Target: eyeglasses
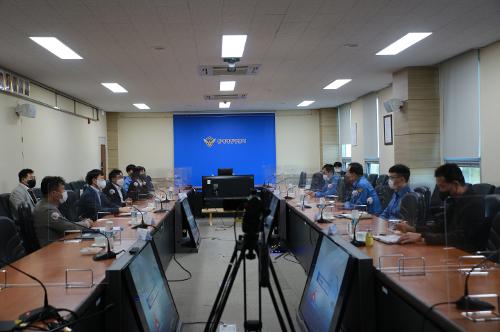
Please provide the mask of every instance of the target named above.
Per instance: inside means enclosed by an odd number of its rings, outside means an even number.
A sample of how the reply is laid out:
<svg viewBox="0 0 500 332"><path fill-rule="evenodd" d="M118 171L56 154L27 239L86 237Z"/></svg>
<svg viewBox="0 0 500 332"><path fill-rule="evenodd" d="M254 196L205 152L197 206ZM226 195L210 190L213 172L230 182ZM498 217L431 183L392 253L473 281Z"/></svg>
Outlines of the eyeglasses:
<svg viewBox="0 0 500 332"><path fill-rule="evenodd" d="M389 179L393 180L403 177L401 176L389 176Z"/></svg>

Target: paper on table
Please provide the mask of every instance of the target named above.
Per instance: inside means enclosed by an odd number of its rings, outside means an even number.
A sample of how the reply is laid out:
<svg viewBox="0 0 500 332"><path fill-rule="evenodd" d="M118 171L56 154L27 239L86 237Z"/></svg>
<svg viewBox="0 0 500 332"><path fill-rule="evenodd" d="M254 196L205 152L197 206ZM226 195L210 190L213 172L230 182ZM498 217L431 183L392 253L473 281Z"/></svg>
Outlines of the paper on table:
<svg viewBox="0 0 500 332"><path fill-rule="evenodd" d="M383 243L390 244L395 244L399 242L400 236L395 234L391 234L387 235L382 235L374 236L374 239Z"/></svg>

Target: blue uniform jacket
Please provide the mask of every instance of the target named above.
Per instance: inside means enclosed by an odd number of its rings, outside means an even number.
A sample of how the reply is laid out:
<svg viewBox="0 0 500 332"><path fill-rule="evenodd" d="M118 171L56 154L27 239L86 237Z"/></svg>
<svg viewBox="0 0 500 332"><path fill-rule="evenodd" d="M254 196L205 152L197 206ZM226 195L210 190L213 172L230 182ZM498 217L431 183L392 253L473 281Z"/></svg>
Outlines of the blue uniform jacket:
<svg viewBox="0 0 500 332"><path fill-rule="evenodd" d="M377 194L373 187L365 177L363 176L353 183L352 187L353 191L353 195L349 202L345 204L346 208L352 208L356 205L367 205L368 213L378 216L382 211L381 204ZM373 201L370 205L367 201L370 196Z"/></svg>
<svg viewBox="0 0 500 332"><path fill-rule="evenodd" d="M388 220L389 219L401 219L400 210L400 206L401 198L407 193L412 192L411 188L409 186L405 186L397 192L394 192L390 201L388 205L385 209L380 216L380 217Z"/></svg>

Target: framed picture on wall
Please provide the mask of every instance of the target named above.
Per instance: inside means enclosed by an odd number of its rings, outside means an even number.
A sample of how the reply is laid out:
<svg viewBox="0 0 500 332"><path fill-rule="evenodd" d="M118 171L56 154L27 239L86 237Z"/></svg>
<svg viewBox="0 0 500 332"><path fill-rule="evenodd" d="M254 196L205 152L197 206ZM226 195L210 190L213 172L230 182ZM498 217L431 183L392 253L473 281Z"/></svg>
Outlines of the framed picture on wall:
<svg viewBox="0 0 500 332"><path fill-rule="evenodd" d="M388 114L390 115L386 115L383 117L384 123L384 145L392 145L393 143L393 137L392 118L392 114Z"/></svg>
<svg viewBox="0 0 500 332"><path fill-rule="evenodd" d="M5 83L4 82L4 72L2 71L0 71L0 90L4 90Z"/></svg>

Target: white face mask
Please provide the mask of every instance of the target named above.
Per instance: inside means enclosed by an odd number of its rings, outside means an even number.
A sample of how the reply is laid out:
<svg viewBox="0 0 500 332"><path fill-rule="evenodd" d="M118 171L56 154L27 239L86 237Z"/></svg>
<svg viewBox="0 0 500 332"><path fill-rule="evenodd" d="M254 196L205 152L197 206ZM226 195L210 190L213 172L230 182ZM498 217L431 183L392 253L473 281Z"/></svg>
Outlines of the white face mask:
<svg viewBox="0 0 500 332"><path fill-rule="evenodd" d="M124 180L125 179L121 178L117 180L116 183L118 186L123 187L124 183Z"/></svg>
<svg viewBox="0 0 500 332"><path fill-rule="evenodd" d="M105 188L106 186L106 180L102 179L103 180L98 180L97 183L98 186L101 190Z"/></svg>
<svg viewBox="0 0 500 332"><path fill-rule="evenodd" d="M388 184L390 188L391 189L393 189L394 191L395 187L394 181L393 179L389 179Z"/></svg>
<svg viewBox="0 0 500 332"><path fill-rule="evenodd" d="M339 173L343 170L340 168L335 168L335 172L338 173Z"/></svg>
<svg viewBox="0 0 500 332"><path fill-rule="evenodd" d="M323 173L323 177L324 181L329 181L329 179L328 175L324 174Z"/></svg>
<svg viewBox="0 0 500 332"><path fill-rule="evenodd" d="M65 203L68 197L68 195L67 191L65 191L62 194L62 196L59 200L59 201L61 204Z"/></svg>

